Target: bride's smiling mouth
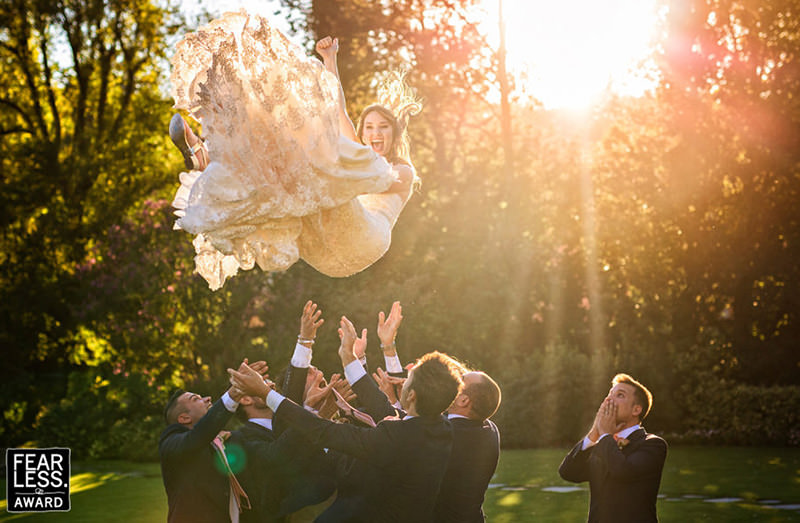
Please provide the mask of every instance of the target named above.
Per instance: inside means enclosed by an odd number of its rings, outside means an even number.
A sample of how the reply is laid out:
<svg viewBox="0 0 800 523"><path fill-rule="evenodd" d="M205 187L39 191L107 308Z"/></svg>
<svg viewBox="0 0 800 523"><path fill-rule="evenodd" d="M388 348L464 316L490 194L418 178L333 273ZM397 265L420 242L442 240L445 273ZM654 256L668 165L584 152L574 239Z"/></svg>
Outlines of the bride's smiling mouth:
<svg viewBox="0 0 800 523"><path fill-rule="evenodd" d="M383 152L384 148L384 141L381 139L376 139L369 142L374 151L379 153Z"/></svg>

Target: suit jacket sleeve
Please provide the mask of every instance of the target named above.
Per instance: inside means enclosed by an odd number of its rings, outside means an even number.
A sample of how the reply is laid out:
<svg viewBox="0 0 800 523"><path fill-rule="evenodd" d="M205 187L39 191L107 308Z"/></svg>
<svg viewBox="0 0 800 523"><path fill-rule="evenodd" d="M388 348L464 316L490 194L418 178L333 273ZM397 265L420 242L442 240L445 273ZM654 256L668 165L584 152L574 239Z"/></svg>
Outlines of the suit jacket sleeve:
<svg viewBox="0 0 800 523"><path fill-rule="evenodd" d="M275 414L275 419L290 425L306 436L312 444L336 450L354 457L371 461L374 465L380 465L394 458L387 450L391 447L392 436L387 429L387 423L381 423L375 428L363 428L345 423L336 423L317 417L292 401L284 400Z"/></svg>
<svg viewBox="0 0 800 523"><path fill-rule="evenodd" d="M209 410L197 423L191 430L172 433L163 439L159 448L161 456L168 456L179 457L185 454L192 453L210 444L217 435L224 427L233 414L226 409L221 399L218 399Z"/></svg>
<svg viewBox="0 0 800 523"><path fill-rule="evenodd" d="M308 374L308 367L302 368L295 367L290 364L287 370L282 389L284 396L299 404L303 403L303 397L305 390L306 379Z"/></svg>
<svg viewBox="0 0 800 523"><path fill-rule="evenodd" d="M307 440L300 436L295 430L290 428L282 432L275 440L271 440L252 438L248 438L244 440L231 438L233 440L246 446L248 450L248 456L255 460L262 467L267 467L275 465L285 465L293 461L298 454L306 450L308 444Z"/></svg>
<svg viewBox="0 0 800 523"><path fill-rule="evenodd" d="M566 456L559 467L559 474L564 480L577 483L589 481L590 477L589 459L591 454L591 447L585 450L581 450L583 441L580 441Z"/></svg>
<svg viewBox="0 0 800 523"><path fill-rule="evenodd" d="M379 388L372 378L368 374L350 385L358 398L360 405L367 414L371 416L376 423L388 416L393 416L397 415L397 411L389 402L388 398Z"/></svg>

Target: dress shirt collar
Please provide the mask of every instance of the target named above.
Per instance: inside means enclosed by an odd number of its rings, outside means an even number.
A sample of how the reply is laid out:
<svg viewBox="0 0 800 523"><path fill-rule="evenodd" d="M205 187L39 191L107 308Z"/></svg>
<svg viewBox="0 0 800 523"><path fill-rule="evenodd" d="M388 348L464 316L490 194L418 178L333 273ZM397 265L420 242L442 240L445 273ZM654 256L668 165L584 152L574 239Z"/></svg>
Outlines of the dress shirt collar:
<svg viewBox="0 0 800 523"><path fill-rule="evenodd" d="M247 421L254 423L263 427L269 430L272 430L272 419L266 418L251 418Z"/></svg>
<svg viewBox="0 0 800 523"><path fill-rule="evenodd" d="M635 425L627 428L620 431L620 432L616 433L616 437L619 438L625 438L627 439L632 433L641 428L642 428L641 425L637 424Z"/></svg>

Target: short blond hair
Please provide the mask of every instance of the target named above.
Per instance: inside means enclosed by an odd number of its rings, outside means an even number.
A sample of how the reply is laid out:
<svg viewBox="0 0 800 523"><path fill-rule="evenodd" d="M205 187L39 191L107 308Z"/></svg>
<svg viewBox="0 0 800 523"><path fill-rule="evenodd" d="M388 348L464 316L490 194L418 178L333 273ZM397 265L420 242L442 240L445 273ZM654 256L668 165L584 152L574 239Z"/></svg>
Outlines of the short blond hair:
<svg viewBox="0 0 800 523"><path fill-rule="evenodd" d="M629 375L624 373L620 373L615 376L612 381L612 386L616 385L620 383L629 385L634 388L634 404L639 404L642 408L642 412L639 416L639 420L642 421L648 414L651 408L653 400L653 397L650 391L642 384Z"/></svg>

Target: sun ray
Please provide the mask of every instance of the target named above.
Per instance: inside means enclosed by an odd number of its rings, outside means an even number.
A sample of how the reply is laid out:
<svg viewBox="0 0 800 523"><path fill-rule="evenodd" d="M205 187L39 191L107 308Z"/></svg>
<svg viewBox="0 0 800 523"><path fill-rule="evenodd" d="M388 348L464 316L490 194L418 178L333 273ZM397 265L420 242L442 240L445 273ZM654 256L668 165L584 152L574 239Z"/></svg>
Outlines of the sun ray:
<svg viewBox="0 0 800 523"><path fill-rule="evenodd" d="M503 0L509 70L517 76L521 94L536 98L549 108L579 107L588 105L607 89L618 94L639 96L655 85L654 67L647 64L658 18L655 0L612 0L601 2L590 0L563 0L558 2L535 0ZM482 28L492 46L499 43L497 0L485 0L482 7L486 12Z"/></svg>

